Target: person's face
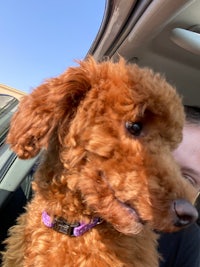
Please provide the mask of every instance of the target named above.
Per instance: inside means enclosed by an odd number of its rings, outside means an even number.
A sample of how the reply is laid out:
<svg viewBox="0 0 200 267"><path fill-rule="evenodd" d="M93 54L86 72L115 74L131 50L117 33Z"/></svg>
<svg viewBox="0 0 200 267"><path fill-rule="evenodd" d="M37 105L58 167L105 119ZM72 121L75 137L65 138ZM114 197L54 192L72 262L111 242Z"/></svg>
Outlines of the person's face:
<svg viewBox="0 0 200 267"><path fill-rule="evenodd" d="M200 126L196 125L192 125L186 124L183 131L183 138L182 142L179 146L173 153L175 159L180 166L181 167L181 171L184 177L189 180L192 184L194 186L199 190L200 188Z"/></svg>

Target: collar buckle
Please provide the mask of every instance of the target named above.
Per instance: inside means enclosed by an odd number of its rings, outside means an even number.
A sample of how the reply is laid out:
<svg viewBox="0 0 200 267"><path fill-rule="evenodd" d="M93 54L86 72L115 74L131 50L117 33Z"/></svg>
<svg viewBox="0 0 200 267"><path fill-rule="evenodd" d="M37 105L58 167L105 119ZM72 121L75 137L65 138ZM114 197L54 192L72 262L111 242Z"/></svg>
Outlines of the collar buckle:
<svg viewBox="0 0 200 267"><path fill-rule="evenodd" d="M56 231L60 233L62 233L70 236L74 236L74 229L80 225L79 223L68 224L64 219L60 218L55 218L53 222L53 224L52 228Z"/></svg>

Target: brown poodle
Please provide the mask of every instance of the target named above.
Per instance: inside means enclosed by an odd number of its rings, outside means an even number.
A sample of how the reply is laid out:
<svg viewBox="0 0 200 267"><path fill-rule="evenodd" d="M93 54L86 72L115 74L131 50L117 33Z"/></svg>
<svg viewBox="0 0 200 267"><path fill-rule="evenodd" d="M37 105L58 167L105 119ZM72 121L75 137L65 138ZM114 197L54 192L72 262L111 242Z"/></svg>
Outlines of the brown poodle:
<svg viewBox="0 0 200 267"><path fill-rule="evenodd" d="M70 68L59 77L48 80L23 99L12 121L8 141L13 149L20 158L28 159L37 155L42 148L44 154L33 184L34 198L27 206L26 213L20 216L16 225L10 231L10 236L6 241L6 250L3 254L3 267L45 267L49 266L62 267L158 267L157 236L154 230L163 231L175 231L193 222L198 214L191 204L195 193L186 181L181 177L181 173L172 156L171 151L176 148L182 137L182 129L184 121L184 114L181 101L175 90L159 75L148 69L141 69L135 65L128 64L122 59L115 63L109 61L97 63L90 57L78 66Z"/></svg>

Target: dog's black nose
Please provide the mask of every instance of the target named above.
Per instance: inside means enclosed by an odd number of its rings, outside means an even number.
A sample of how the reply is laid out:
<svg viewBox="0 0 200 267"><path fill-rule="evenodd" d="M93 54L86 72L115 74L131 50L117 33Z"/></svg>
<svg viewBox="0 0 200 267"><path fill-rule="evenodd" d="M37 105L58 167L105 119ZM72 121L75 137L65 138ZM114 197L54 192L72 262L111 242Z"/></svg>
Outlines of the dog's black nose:
<svg viewBox="0 0 200 267"><path fill-rule="evenodd" d="M198 217L198 213L195 207L185 200L181 199L178 199L174 201L173 200L172 207L174 215L174 225L178 227L182 227L187 226L190 224L191 224L196 221Z"/></svg>

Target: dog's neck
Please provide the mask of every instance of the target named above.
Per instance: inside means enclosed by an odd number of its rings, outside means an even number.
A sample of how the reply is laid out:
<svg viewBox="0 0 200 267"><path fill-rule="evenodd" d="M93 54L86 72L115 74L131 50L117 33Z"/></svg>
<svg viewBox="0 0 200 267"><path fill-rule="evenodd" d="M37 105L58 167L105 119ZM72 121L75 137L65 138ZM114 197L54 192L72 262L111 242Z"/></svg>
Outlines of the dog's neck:
<svg viewBox="0 0 200 267"><path fill-rule="evenodd" d="M102 223L102 219L101 219L97 217L92 219L92 221L88 223L81 222L75 223L69 223L62 218L54 218L52 221L52 219L45 210L44 212L43 210L42 216L42 220L45 226L46 226L49 228L51 228L60 233L62 233L70 236L74 236L76 237L82 235L86 232L88 231L99 224Z"/></svg>

